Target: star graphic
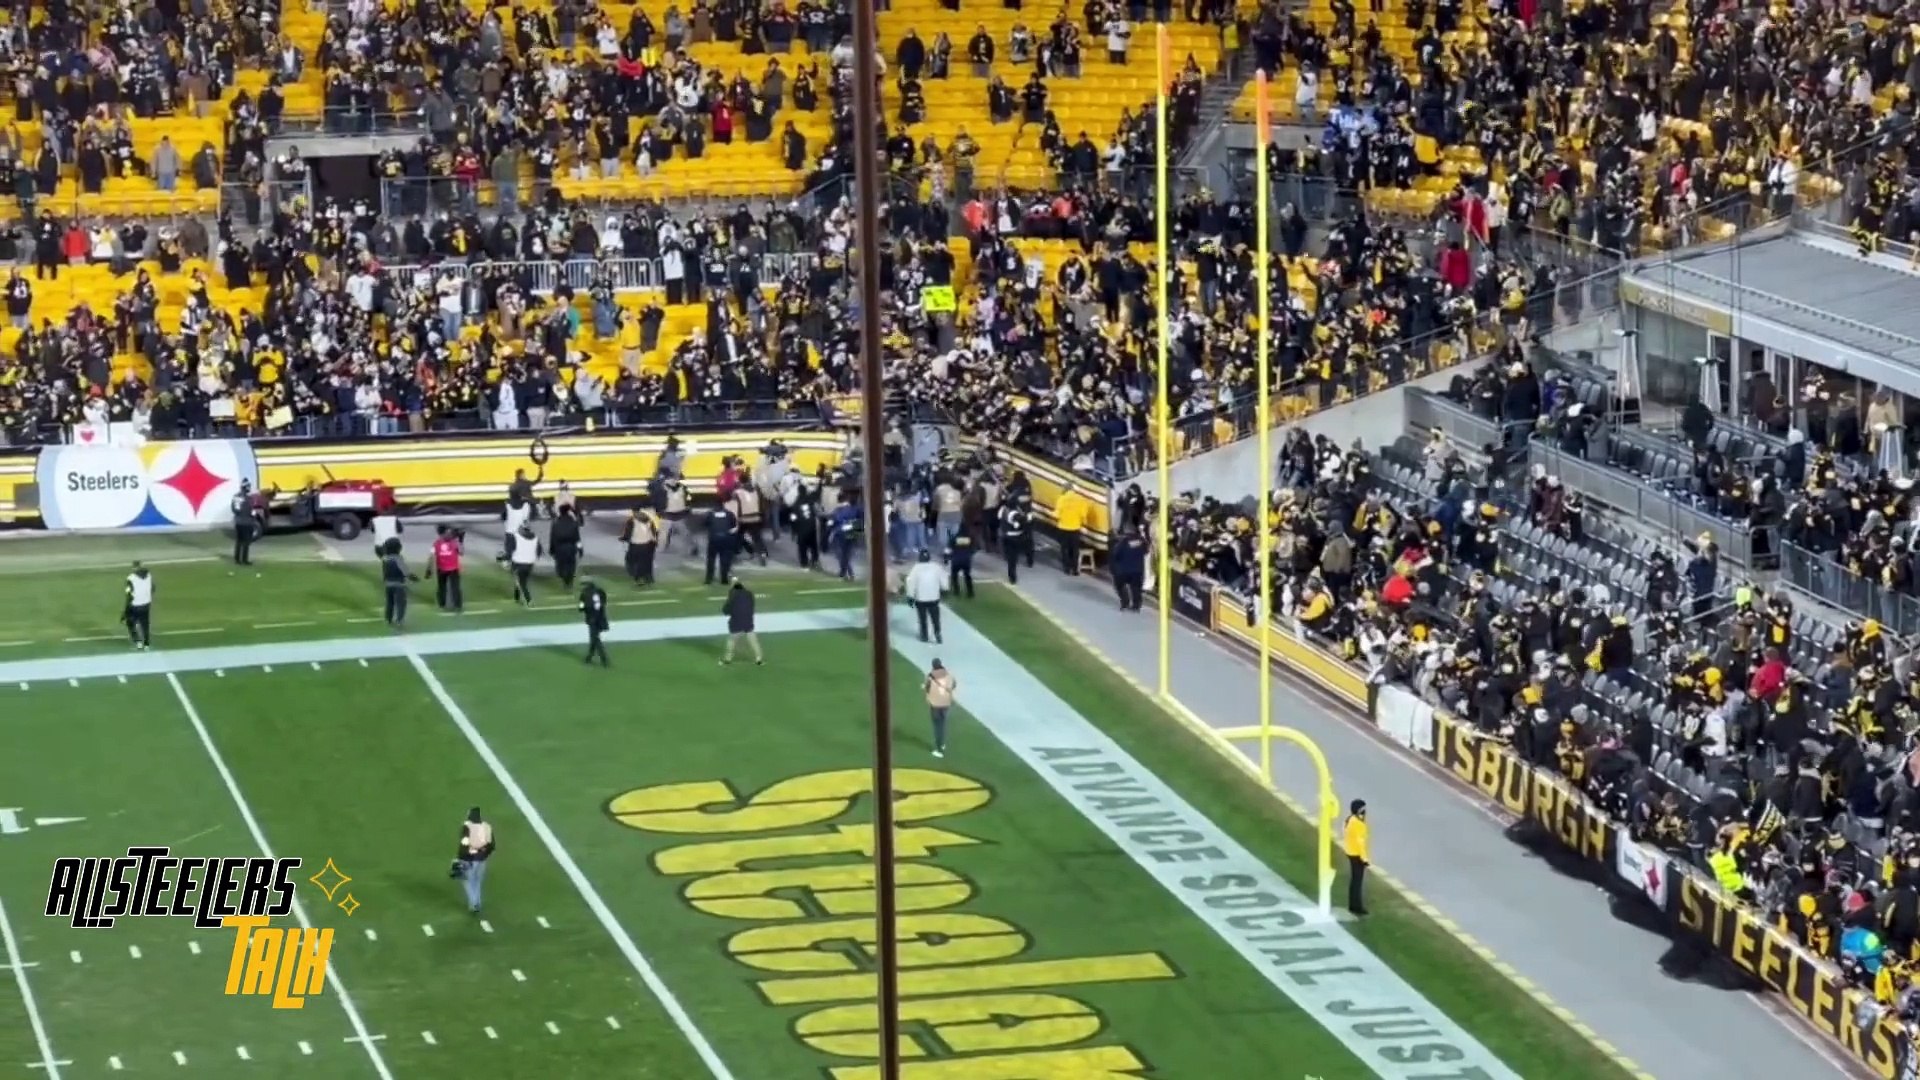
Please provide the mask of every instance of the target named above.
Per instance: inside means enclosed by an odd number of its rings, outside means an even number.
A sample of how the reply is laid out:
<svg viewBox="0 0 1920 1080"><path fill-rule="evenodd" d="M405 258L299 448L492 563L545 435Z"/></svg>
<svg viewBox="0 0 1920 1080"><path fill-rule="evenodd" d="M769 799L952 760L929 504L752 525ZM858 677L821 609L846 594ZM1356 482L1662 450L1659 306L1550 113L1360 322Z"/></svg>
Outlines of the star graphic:
<svg viewBox="0 0 1920 1080"><path fill-rule="evenodd" d="M330 857L323 868L308 880L321 890L328 900L332 901L337 893L349 882L353 879L340 870Z"/></svg>
<svg viewBox="0 0 1920 1080"><path fill-rule="evenodd" d="M202 506L213 493L229 479L210 470L200 458L196 449L189 447L187 454L187 461L171 476L159 479L155 482L177 491L187 502L193 514L198 517Z"/></svg>
<svg viewBox="0 0 1920 1080"><path fill-rule="evenodd" d="M337 906L350 918L360 905L350 892L344 899L339 902Z"/></svg>

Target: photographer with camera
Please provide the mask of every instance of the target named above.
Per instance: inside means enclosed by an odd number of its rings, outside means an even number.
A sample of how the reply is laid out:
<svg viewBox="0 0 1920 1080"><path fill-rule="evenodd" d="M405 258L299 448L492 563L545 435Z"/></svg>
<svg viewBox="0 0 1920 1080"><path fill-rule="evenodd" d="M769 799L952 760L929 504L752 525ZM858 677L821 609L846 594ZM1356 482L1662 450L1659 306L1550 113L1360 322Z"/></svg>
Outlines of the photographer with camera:
<svg viewBox="0 0 1920 1080"><path fill-rule="evenodd" d="M463 612L463 600L461 570L465 535L463 530L441 524L433 546L431 571L436 579L437 605L442 611Z"/></svg>
<svg viewBox="0 0 1920 1080"><path fill-rule="evenodd" d="M477 915L481 912L482 895L487 863L496 848L492 826L483 820L480 808L476 806L469 810L466 820L462 823L458 849L448 875L461 881L470 912Z"/></svg>

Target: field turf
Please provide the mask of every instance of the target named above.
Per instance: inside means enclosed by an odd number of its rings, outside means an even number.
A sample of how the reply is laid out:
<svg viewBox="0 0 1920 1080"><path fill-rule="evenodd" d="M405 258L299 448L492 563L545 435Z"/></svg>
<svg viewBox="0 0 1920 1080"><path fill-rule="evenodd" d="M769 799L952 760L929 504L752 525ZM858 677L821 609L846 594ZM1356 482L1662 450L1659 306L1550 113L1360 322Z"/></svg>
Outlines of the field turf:
<svg viewBox="0 0 1920 1080"><path fill-rule="evenodd" d="M873 1051L866 645L856 631L767 634L768 666L719 667L711 636L615 644L610 671L583 669L573 639L503 651L222 666L180 672L0 683L0 808L12 808L17 831L1 833L0 1077L649 1077L823 1078L866 1080ZM992 1064L1048 1044L1075 1076L1344 1078L1372 1072L1163 889L1027 765L963 713L948 757L930 755L915 668L897 658L894 673L902 812L902 903L918 994L907 1003L904 1053L925 1078L1021 1078ZM117 584L129 551L155 562L164 601L162 651L376 636L372 566L262 547L259 579L233 573L196 540L165 557L146 538L59 550L0 548L0 662L117 652ZM77 929L41 914L55 858L116 855L131 845L168 845L175 855L299 857L302 913L335 934L331 985L296 1011L223 991L235 934L168 918L126 918L110 929ZM1311 888L1311 831L1014 597L992 587L961 610L968 621L1235 839L1299 887ZM1386 889L1374 890L1375 915L1353 933L1520 1076L1622 1078L1620 1068ZM557 591L548 611L511 611L504 585L480 568L462 619L420 612L415 635L573 619ZM501 836L480 916L468 914L447 869L462 813L477 803ZM711 615L718 595L677 576L652 593L617 590L621 621ZM755 574L768 611L845 608L858 599L830 579L771 570ZM1018 984L984 989L985 973L1028 964Z"/></svg>

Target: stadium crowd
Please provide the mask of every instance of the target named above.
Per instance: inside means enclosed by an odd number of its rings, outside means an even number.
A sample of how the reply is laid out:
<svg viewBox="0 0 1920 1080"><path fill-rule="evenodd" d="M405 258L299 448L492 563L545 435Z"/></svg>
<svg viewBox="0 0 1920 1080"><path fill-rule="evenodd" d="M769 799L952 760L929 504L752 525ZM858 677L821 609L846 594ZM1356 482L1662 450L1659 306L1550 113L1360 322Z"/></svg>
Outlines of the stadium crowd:
<svg viewBox="0 0 1920 1080"><path fill-rule="evenodd" d="M1787 591L1759 590L1704 537L1675 548L1644 543L1592 511L1556 478L1440 439L1393 459L1294 430L1283 438L1272 505L1271 609L1385 682L1405 684L1536 767L1560 772L1641 838L1695 863L1907 1021L1920 1020L1920 775L1920 656L1862 611L1836 633L1805 620ZM1779 480L1794 492L1793 529L1815 528L1910 590L1913 517L1909 485L1859 470L1821 444L1806 453L1803 476ZM1253 596L1260 589L1256 499L1227 502L1190 492L1173 507L1175 565ZM1584 410L1563 379L1510 355L1456 380L1455 397L1498 412L1535 438L1567 440ZM1632 559L1584 575L1566 550L1632 550ZM1152 503L1135 485L1119 498L1123 529L1149 522Z"/></svg>

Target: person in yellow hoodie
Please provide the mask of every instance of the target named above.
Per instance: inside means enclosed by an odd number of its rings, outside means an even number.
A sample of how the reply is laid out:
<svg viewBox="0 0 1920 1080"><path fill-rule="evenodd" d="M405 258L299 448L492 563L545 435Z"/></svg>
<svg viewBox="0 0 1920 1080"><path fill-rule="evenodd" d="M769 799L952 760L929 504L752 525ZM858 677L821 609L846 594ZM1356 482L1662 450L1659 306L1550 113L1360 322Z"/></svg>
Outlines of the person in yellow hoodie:
<svg viewBox="0 0 1920 1080"><path fill-rule="evenodd" d="M1077 576L1079 572L1079 556L1081 548L1081 531L1085 526L1090 507L1087 499L1078 493L1074 486L1070 484L1065 486L1061 495L1054 508L1055 524L1058 532L1063 571L1070 576Z"/></svg>
<svg viewBox="0 0 1920 1080"><path fill-rule="evenodd" d="M1367 914L1363 896L1363 885L1366 871L1370 865L1370 828L1366 817L1367 805L1363 799L1353 799L1350 805L1350 812L1345 824L1343 847L1349 862L1348 891L1348 909L1354 916L1363 916Z"/></svg>

